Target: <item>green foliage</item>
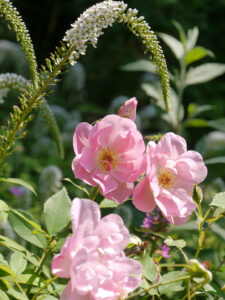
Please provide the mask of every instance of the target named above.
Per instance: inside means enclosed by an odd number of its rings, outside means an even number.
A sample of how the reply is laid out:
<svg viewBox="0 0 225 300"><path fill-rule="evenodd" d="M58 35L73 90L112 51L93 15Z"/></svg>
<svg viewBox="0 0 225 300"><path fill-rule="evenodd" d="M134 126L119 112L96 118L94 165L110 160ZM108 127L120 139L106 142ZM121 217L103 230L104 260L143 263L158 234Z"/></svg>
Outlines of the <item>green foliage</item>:
<svg viewBox="0 0 225 300"><path fill-rule="evenodd" d="M34 229L38 229L41 227L40 226L33 216L26 212L13 210L10 210L9 215L9 220L11 225L16 233L22 238L32 244L43 249L46 247L47 243L45 236L41 232L37 231L36 230L36 233Z"/></svg>
<svg viewBox="0 0 225 300"><path fill-rule="evenodd" d="M99 206L101 208L109 208L118 207L118 204L116 202L105 198L106 199L103 199Z"/></svg>
<svg viewBox="0 0 225 300"><path fill-rule="evenodd" d="M21 179L15 178L0 178L0 183L1 181L4 182L11 183L21 185L25 187L36 195L37 195L35 191L31 185L25 181Z"/></svg>
<svg viewBox="0 0 225 300"><path fill-rule="evenodd" d="M182 239L178 240L173 240L172 237L169 236L164 242L169 246L174 246L178 248L184 248L186 246L186 242Z"/></svg>
<svg viewBox="0 0 225 300"><path fill-rule="evenodd" d="M152 282L153 282L157 279L158 275L158 273L156 265L152 259L149 255L145 255L144 257L138 260L142 265L143 269L143 276L148 280Z"/></svg>
<svg viewBox="0 0 225 300"><path fill-rule="evenodd" d="M176 282L160 286L159 289L160 294L166 294L170 292L175 292L182 291L184 288L182 280L178 281L176 281ZM176 271L172 271L174 272L168 272L167 274L163 275L161 279L160 278L160 283L164 283L172 280L181 278L184 277L180 275L185 275L184 272Z"/></svg>
<svg viewBox="0 0 225 300"><path fill-rule="evenodd" d="M25 259L23 254L18 252L19 253L14 253L11 257L10 262L10 266L11 270L15 273L14 274L18 275L22 273L26 269L27 263L26 259Z"/></svg>
<svg viewBox="0 0 225 300"><path fill-rule="evenodd" d="M211 203L210 204L210 205L218 207L225 209L225 192L221 192L221 193L216 194L213 199Z"/></svg>
<svg viewBox="0 0 225 300"><path fill-rule="evenodd" d="M62 230L63 229L69 224L70 220L70 215L71 201L69 197L65 188L64 188L50 198L45 202L43 215L46 226L49 234L55 234Z"/></svg>

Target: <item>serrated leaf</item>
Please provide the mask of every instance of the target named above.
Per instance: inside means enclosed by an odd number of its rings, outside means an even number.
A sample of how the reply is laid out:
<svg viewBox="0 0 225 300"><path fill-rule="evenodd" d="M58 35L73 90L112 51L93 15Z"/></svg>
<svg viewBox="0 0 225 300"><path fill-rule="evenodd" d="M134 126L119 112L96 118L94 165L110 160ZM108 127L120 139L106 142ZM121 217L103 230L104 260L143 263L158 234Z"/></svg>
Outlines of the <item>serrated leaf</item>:
<svg viewBox="0 0 225 300"><path fill-rule="evenodd" d="M219 130L224 131L225 133L225 118L220 118L220 119L208 121L208 123L211 127L216 129Z"/></svg>
<svg viewBox="0 0 225 300"><path fill-rule="evenodd" d="M27 260L25 259L23 254L19 252L12 254L10 261L10 266L12 271L17 275L22 273L26 268L27 264Z"/></svg>
<svg viewBox="0 0 225 300"><path fill-rule="evenodd" d="M153 64L150 60L142 59L131 63L129 63L121 67L121 70L126 71L141 71L155 73L155 68Z"/></svg>
<svg viewBox="0 0 225 300"><path fill-rule="evenodd" d="M153 282L157 279L158 275L158 273L156 265L152 259L147 255L144 256L144 257L138 260L142 265L143 269L143 273L142 273L144 277L152 282Z"/></svg>
<svg viewBox="0 0 225 300"><path fill-rule="evenodd" d="M159 35L163 40L170 48L176 57L177 59L181 59L184 54L184 48L182 44L182 43L172 36L168 34L162 33L159 34Z"/></svg>
<svg viewBox="0 0 225 300"><path fill-rule="evenodd" d="M211 206L215 206L225 209L225 192L220 192L222 193L217 193L214 197L211 203L210 204Z"/></svg>
<svg viewBox="0 0 225 300"><path fill-rule="evenodd" d="M3 300L9 300L9 299L6 293L4 293L1 289L0 291L0 299Z"/></svg>
<svg viewBox="0 0 225 300"><path fill-rule="evenodd" d="M207 64L203 64L195 68L190 69L187 73L186 82L186 86L191 85L197 84L209 81L217 77L222 75L225 71L225 64L213 63L205 63Z"/></svg>
<svg viewBox="0 0 225 300"><path fill-rule="evenodd" d="M165 294L170 292L174 292L181 291L185 288L182 286L182 282L184 281L180 280L182 281L176 281L176 282L165 285L163 285L159 286L159 290L160 294ZM183 275L184 275L184 273L179 271L175 271L173 272L169 272L161 277L159 283L162 283L173 280L173 279L177 279Z"/></svg>
<svg viewBox="0 0 225 300"><path fill-rule="evenodd" d="M7 183L11 183L21 185L25 187L35 194L37 197L37 195L35 191L31 185L25 181L21 179L15 178L0 178L0 181L7 182Z"/></svg>
<svg viewBox="0 0 225 300"><path fill-rule="evenodd" d="M68 225L70 221L70 217L71 201L69 197L65 188L63 188L58 192L47 200L44 205L44 210L43 215L46 226L49 233L49 234L53 234L57 233L67 226Z"/></svg>
<svg viewBox="0 0 225 300"><path fill-rule="evenodd" d="M197 61L207 56L213 56L213 53L211 51L199 46L196 47L188 51L185 57L185 61L187 65Z"/></svg>
<svg viewBox="0 0 225 300"><path fill-rule="evenodd" d="M118 204L116 202L105 198L106 199L103 199L99 206L101 208L111 208L118 207Z"/></svg>
<svg viewBox="0 0 225 300"><path fill-rule="evenodd" d="M33 216L32 216L26 212L19 211L20 214L17 214L13 209L9 213L9 220L14 230L20 237L29 242L43 249L47 247L47 242L45 237L42 233L34 234L33 229L34 231L34 226L29 223L25 220L26 219L27 219L35 223L40 227L40 226ZM26 218L24 219L19 215L21 214Z"/></svg>
<svg viewBox="0 0 225 300"><path fill-rule="evenodd" d="M5 247L15 252L21 252L25 255L26 259L30 261L30 262L36 266L40 265L39 264L38 260L35 258L33 254L23 247L14 241L8 238L1 235L0 236L0 245Z"/></svg>
<svg viewBox="0 0 225 300"><path fill-rule="evenodd" d="M169 236L165 241L164 239L164 243L168 246L174 246L180 248L182 248L186 246L186 242L182 239L177 240L173 240L172 237Z"/></svg>

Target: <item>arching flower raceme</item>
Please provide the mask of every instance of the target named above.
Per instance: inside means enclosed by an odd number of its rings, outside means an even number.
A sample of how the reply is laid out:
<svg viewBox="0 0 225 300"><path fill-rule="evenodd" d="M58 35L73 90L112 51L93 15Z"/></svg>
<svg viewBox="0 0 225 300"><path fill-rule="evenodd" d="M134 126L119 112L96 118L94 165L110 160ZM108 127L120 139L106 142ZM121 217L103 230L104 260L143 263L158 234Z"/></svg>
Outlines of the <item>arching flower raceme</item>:
<svg viewBox="0 0 225 300"><path fill-rule="evenodd" d="M121 117L117 115L108 115L101 120L96 122L94 126L84 122L79 124L75 131L73 141L74 149L76 156L72 163L72 167L75 177L80 179L93 186L99 185L100 193L105 197L120 203L126 200L132 193L134 186L133 182L138 179L141 174L145 172L146 166L145 146L142 135L138 131L134 122L129 119Z"/></svg>
<svg viewBox="0 0 225 300"><path fill-rule="evenodd" d="M207 174L207 169L200 154L195 151L187 151L187 146L185 140L181 137L172 133L167 133L162 138L157 145L151 141L148 143L147 150L147 167L146 176L138 184L135 188L133 195L133 203L136 208L144 212L151 212L157 205L165 217L170 223L177 224L181 224L187 221L190 215L196 207L191 195L192 195L194 184L198 184L204 180Z"/></svg>
<svg viewBox="0 0 225 300"><path fill-rule="evenodd" d="M72 227L73 233L66 241L60 253L53 258L51 269L53 274L63 278L71 278L61 296L59 300L72 300L76 299L85 300L90 299L103 300L112 300L123 299L130 292L136 289L141 282L142 267L139 262L126 257L123 250L129 241L129 233L120 216L113 214L107 216L101 219L98 205L93 201L86 199L75 198L73 201L71 211Z"/></svg>
<svg viewBox="0 0 225 300"><path fill-rule="evenodd" d="M118 114L119 116L131 119L133 121L135 121L136 115L136 113L137 101L135 97L126 101L123 106L119 109Z"/></svg>

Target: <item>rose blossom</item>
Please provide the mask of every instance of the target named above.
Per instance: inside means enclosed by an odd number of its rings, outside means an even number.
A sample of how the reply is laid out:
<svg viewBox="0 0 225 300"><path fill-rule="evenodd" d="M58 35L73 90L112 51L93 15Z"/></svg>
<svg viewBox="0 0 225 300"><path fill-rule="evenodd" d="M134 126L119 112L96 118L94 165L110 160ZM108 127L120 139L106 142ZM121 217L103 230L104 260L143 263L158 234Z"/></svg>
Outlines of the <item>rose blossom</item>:
<svg viewBox="0 0 225 300"><path fill-rule="evenodd" d="M133 121L135 121L136 115L136 113L137 101L135 97L126 101L123 106L119 109L118 114L119 116L131 119Z"/></svg>
<svg viewBox="0 0 225 300"><path fill-rule="evenodd" d="M71 278L68 283L59 300L72 300L76 299L85 300L92 299L103 300L115 300L124 298L130 292L136 289L140 283L142 270L140 263L132 259L125 257L123 250L129 241L129 233L120 216L112 214L100 219L100 210L97 204L91 200L85 199L75 198L72 204L71 212L72 226L72 236L68 237L60 253L53 258L51 269L53 274L63 278Z"/></svg>
<svg viewBox="0 0 225 300"><path fill-rule="evenodd" d="M134 186L133 182L145 171L146 167L145 147L142 135L138 131L134 122L129 119L123 118L117 115L108 115L101 120L96 122L94 126L84 122L79 124L75 131L73 141L74 149L76 156L72 163L72 167L75 177L80 179L93 186L99 185L100 193L105 197L120 203L126 200L132 193Z"/></svg>
<svg viewBox="0 0 225 300"><path fill-rule="evenodd" d="M155 207L157 205L165 217L170 223L177 224L181 224L188 220L190 215L196 207L191 195L192 195L194 184L198 184L204 180L207 174L207 169L200 154L195 151L187 151L187 146L185 140L181 137L172 133L167 133L162 138L157 145L155 142L149 141L147 148L147 166L146 177L143 178L134 189L133 198L133 202L136 208L144 212L151 212Z"/></svg>

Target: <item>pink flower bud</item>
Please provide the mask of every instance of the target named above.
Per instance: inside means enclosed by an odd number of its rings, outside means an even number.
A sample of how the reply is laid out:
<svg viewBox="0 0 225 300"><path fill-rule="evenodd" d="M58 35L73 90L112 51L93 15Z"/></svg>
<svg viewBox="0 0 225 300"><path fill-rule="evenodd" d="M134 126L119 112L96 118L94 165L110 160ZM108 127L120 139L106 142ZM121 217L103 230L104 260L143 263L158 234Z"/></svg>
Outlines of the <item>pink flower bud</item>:
<svg viewBox="0 0 225 300"><path fill-rule="evenodd" d="M118 115L122 117L132 119L130 120L135 121L136 115L136 113L137 101L135 97L126 101L123 106L119 109Z"/></svg>

